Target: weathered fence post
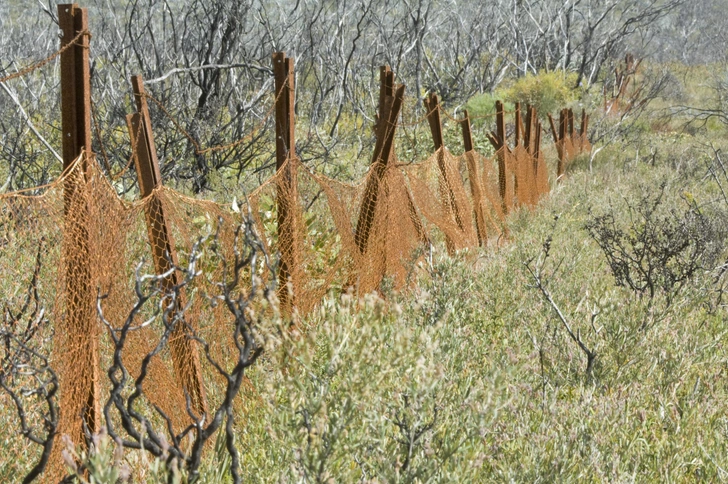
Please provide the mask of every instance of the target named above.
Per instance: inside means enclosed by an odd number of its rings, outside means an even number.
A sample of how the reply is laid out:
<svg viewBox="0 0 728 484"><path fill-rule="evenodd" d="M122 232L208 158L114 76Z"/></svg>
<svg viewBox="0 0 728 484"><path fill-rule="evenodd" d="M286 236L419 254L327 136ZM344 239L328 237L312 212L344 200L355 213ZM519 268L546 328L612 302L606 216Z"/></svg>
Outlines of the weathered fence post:
<svg viewBox="0 0 728 484"><path fill-rule="evenodd" d="M278 171L276 182L276 190L278 241L281 258L278 279L279 287L278 292L282 314L291 315L295 306L297 286L300 282L298 275L300 260L299 247L297 242L299 229L296 216L296 206L298 202L297 171L297 159L295 149L295 118L294 112L295 94L294 61L282 52L275 52L272 57L275 84L276 102L275 108L276 150L276 167Z"/></svg>
<svg viewBox="0 0 728 484"><path fill-rule="evenodd" d="M483 196L477 162L474 154L474 150L469 113L465 109L463 119L459 120L462 132L468 175L471 193L474 203L474 215L476 231L479 244L482 248L487 243L487 236L483 211Z"/></svg>
<svg viewBox="0 0 728 484"><path fill-rule="evenodd" d="M505 118L504 107L502 101L496 101L496 133L491 131L488 135L488 139L496 151L498 161L499 189L503 207L503 212L507 214L511 210L510 183L508 169L508 149L506 141Z"/></svg>
<svg viewBox="0 0 728 484"><path fill-rule="evenodd" d="M540 161L541 138L542 126L537 114L536 108L528 104L527 111L527 144L529 153L532 159L534 180L535 184L535 203L542 195L548 191L548 176L546 172L545 167ZM553 122L549 114L549 117L553 127ZM539 172L543 169L544 173Z"/></svg>
<svg viewBox="0 0 728 484"><path fill-rule="evenodd" d="M157 157L150 117L142 77L132 76L132 84L138 113L127 115L127 123L134 153L134 159L137 172L141 198L150 197L145 205L146 221L156 274L168 274L162 281L162 289L167 295L180 282L176 271L170 271L177 263L177 256L171 231L166 219L162 201L154 190L162 186L161 174ZM193 410L200 415L207 413L204 387L197 348L189 337L185 318L180 318L171 336L169 343L175 374L180 379L183 389L190 397ZM175 310L179 315L186 304L185 292L181 290L175 303Z"/></svg>
<svg viewBox="0 0 728 484"><path fill-rule="evenodd" d="M521 112L521 105L518 101L515 105L515 138L514 147L517 147L520 143L521 139L524 135L522 127ZM525 140L524 143L525 146Z"/></svg>
<svg viewBox="0 0 728 484"><path fill-rule="evenodd" d="M471 125L468 111L464 109L464 117L460 120L460 124L463 138L464 150L466 153L474 150L474 147L471 129Z"/></svg>
<svg viewBox="0 0 728 484"><path fill-rule="evenodd" d="M91 156L91 132L89 44L90 34L80 36L75 45L61 53L61 91L63 168L67 178L64 184L64 244L66 313L58 329L65 339L68 348L58 348L64 355L61 393L59 433L69 435L77 445L84 441L84 424L91 433L101 429L99 356L98 341L99 334L95 309L96 293L91 281L90 246L88 223L89 211L86 189L88 160ZM67 46L79 33L88 32L87 10L79 8L76 4L58 4L59 25L62 32L61 47ZM81 154L83 158L81 167L72 167Z"/></svg>
<svg viewBox="0 0 728 484"><path fill-rule="evenodd" d="M559 138L557 130L556 130L554 121L552 115L549 113L547 113L547 117L548 117L552 135L555 143L559 142Z"/></svg>
<svg viewBox="0 0 728 484"><path fill-rule="evenodd" d="M531 162L531 171L532 183L529 184L530 194L529 192L530 202L535 205L538 201L539 195L537 184L537 160L534 156L534 152L535 124L536 120L534 114L534 108L528 103L526 107L524 138L523 144L526 152L530 158Z"/></svg>
<svg viewBox="0 0 728 484"><path fill-rule="evenodd" d="M534 146L534 156L537 160L539 158L541 151L541 142L542 131L543 131L541 122L537 118L536 124L536 128ZM534 115L536 118L535 107L534 109Z"/></svg>
<svg viewBox="0 0 728 484"><path fill-rule="evenodd" d="M382 118L382 111L384 107L386 96L393 96L394 82L394 74L389 65L385 66L380 66L380 86L379 97L378 112L376 116L375 132L378 132L379 122Z"/></svg>
<svg viewBox="0 0 728 484"><path fill-rule="evenodd" d="M527 152L531 155L533 155L533 144L534 140L535 128L534 109L529 103L526 108L525 134L524 135L524 146Z"/></svg>
<svg viewBox="0 0 728 484"><path fill-rule="evenodd" d="M580 138L579 143L580 152L582 152L584 149L585 142L587 138L587 133L589 120L589 116L586 114L585 109L582 109L581 119L581 123L579 131Z"/></svg>
<svg viewBox="0 0 728 484"><path fill-rule="evenodd" d="M397 120L403 102L405 85L392 86L393 95L379 96L383 103L379 106L379 119L377 125L377 138L372 160L371 174L368 178L365 188L355 232L355 242L361 254L366 253L370 233L374 219L379 193L379 186L392 153ZM382 84L383 88L388 90L390 75L388 70L383 69L384 80Z"/></svg>
<svg viewBox="0 0 728 484"><path fill-rule="evenodd" d="M557 171L557 183L561 182L565 173L565 167L568 155L567 142L566 138L567 130L567 114L566 109L561 109L559 117L559 123L558 138L556 139L558 156Z"/></svg>
<svg viewBox="0 0 728 484"><path fill-rule="evenodd" d="M442 127L440 115L440 106L438 96L432 91L424 100L424 106L427 111L427 117L430 128L435 150L438 154L438 165L441 176L440 189L443 205L449 209L453 215L456 223L460 230L464 230L464 225L457 205L450 178L444 155L444 144L442 132ZM446 244L449 253L453 253L455 249L453 242L446 236Z"/></svg>
<svg viewBox="0 0 728 484"><path fill-rule="evenodd" d="M376 116L375 132L378 138L382 134L379 130L379 120L383 118L382 112L385 106L386 98L394 96L394 74L389 65L380 67L380 86L378 112ZM412 195L408 189L406 193L408 208L408 212L412 223L416 230L418 239L421 243L426 245L430 243L429 238L419 217ZM394 152L393 144L390 152Z"/></svg>
<svg viewBox="0 0 728 484"><path fill-rule="evenodd" d="M569 136L573 143L573 139L575 134L575 129L574 116L573 109L569 108L567 112L568 114L568 130Z"/></svg>

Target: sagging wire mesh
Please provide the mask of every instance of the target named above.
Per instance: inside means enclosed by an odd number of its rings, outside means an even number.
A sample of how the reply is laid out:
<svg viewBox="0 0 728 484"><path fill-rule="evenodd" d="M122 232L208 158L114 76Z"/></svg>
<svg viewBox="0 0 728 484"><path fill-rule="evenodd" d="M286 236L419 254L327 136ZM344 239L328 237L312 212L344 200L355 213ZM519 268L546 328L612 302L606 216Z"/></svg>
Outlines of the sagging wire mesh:
<svg viewBox="0 0 728 484"><path fill-rule="evenodd" d="M304 315L314 309L326 294L353 291L363 294L380 289L383 280L391 281L395 288L405 289L417 265L435 245L444 244L450 252L488 244L506 233L505 215L517 205L532 206L548 192L548 177L542 154L537 160L523 149L502 149L492 159L473 151L457 156L442 148L420 163L401 163L393 156L385 166L372 166L364 178L355 183L343 183L311 171L295 157L245 199L238 208L192 198L162 186L144 200L132 203L118 197L93 156L82 155L56 183L31 191L0 195L0 270L4 275L2 295L6 307L16 306L31 285L36 303L42 304L43 316L36 324L47 341L51 365L58 374L60 412L57 433L82 441L85 422L102 420L101 408L109 397L109 384L104 372L110 367L113 349L107 332L123 324L135 302L135 274L155 274L152 253L176 254L175 266L184 266L193 245L201 238L214 233L217 252L233 256L236 228L248 213L267 252L291 263L288 284L278 290L290 292L296 314ZM222 397L220 376L203 358L184 365L174 353L197 354L196 343L183 331L172 335L166 349L153 357L144 384L146 390L140 404L159 407L176 427L189 423L188 409L195 397L213 407ZM180 308L188 325L222 362L233 349L225 311L211 296L224 276L220 265L203 258L198 264L203 275L187 288ZM163 329L150 311L141 311L126 344L124 365L134 379L143 359L160 339ZM151 247L159 229L148 221L163 212L169 247ZM202 387L197 398L184 384L192 371L199 371ZM254 269L264 281L277 276L262 266ZM97 299L102 298L104 316L111 328L102 325L97 308ZM498 179L498 164L506 166L505 192ZM278 218L282 206L289 213L285 219Z"/></svg>

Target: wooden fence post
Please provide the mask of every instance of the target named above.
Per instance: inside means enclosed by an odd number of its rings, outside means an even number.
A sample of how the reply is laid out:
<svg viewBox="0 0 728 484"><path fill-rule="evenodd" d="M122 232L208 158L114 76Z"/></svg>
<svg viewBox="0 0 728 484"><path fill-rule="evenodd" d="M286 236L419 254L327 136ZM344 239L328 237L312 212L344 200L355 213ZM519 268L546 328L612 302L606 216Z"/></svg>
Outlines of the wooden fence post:
<svg viewBox="0 0 728 484"><path fill-rule="evenodd" d="M566 135L567 133L567 113L565 108L560 111L559 122L558 138L556 139L558 156L557 171L557 183L561 182L565 173L566 159L568 155Z"/></svg>
<svg viewBox="0 0 728 484"><path fill-rule="evenodd" d="M521 102L517 102L515 105L515 138L514 147L516 147L521 143L521 139L524 135L522 127L521 114Z"/></svg>
<svg viewBox="0 0 728 484"><path fill-rule="evenodd" d="M282 52L275 52L272 57L275 82L276 104L275 108L276 144L276 167L278 171L276 186L278 241L281 258L278 279L278 294L283 315L291 315L295 306L297 286L300 282L298 275L300 260L299 247L297 242L299 229L296 217L296 209L298 201L297 160L295 149L295 116L294 112L295 94L294 61Z"/></svg>
<svg viewBox="0 0 728 484"><path fill-rule="evenodd" d="M526 108L526 119L525 124L524 145L526 150L529 154L533 155L533 144L535 140L535 128L534 109L529 103Z"/></svg>
<svg viewBox="0 0 728 484"><path fill-rule="evenodd" d="M568 134L572 142L575 134L575 129L574 116L573 109L569 108L567 112L568 114Z"/></svg>
<svg viewBox="0 0 728 484"><path fill-rule="evenodd" d="M377 122L375 126L375 132L378 138L382 134L379 130L379 120L384 118L382 112L385 106L386 98L394 96L394 74L389 65L380 67L380 86L378 112L376 116ZM417 236L421 243L426 245L431 242L419 217L412 195L409 190L406 190L408 209L410 219L417 232Z"/></svg>
<svg viewBox="0 0 728 484"><path fill-rule="evenodd" d="M474 150L474 147L471 129L471 125L468 111L464 109L464 118L460 122L462 133L464 145L464 149L466 153Z"/></svg>
<svg viewBox="0 0 728 484"><path fill-rule="evenodd" d="M538 173L538 161L535 155L535 146L537 123L537 119L535 109L529 103L526 108L526 124L525 129L524 144L526 151L531 159L531 164L533 180L533 183L531 187L533 191L530 194L532 203L537 203L539 196L537 177Z"/></svg>
<svg viewBox="0 0 728 484"><path fill-rule="evenodd" d="M151 197L145 207L146 221L156 274L170 274L162 280L162 290L167 294L180 282L176 271L169 272L178 263L175 247L170 228L165 217L163 203L154 190L162 185L161 174L157 157L150 117L144 89L142 76L133 76L131 80L138 113L127 115L127 123L134 153L134 158L140 190L141 198ZM170 352L172 357L175 374L181 381L182 386L189 396L194 410L200 415L207 413L205 393L197 348L188 336L188 330L181 317L169 340ZM186 304L185 292L181 290L175 303L175 311L181 312Z"/></svg>
<svg viewBox="0 0 728 484"><path fill-rule="evenodd" d="M547 117L548 117L551 130L553 138L555 143L558 143L559 139L559 136L557 130L556 130L554 121L552 115L549 113L547 113Z"/></svg>
<svg viewBox="0 0 728 484"><path fill-rule="evenodd" d="M379 120L382 120L382 111L384 107L386 96L393 96L394 84L394 74L389 65L385 66L380 66L380 86L379 99L378 112L376 116L377 121L375 125L375 132L378 132Z"/></svg>
<svg viewBox="0 0 728 484"><path fill-rule="evenodd" d="M69 175L64 184L64 245L63 250L65 266L66 315L58 332L63 334L70 347L64 349L67 367L62 376L59 432L69 434L75 443L80 444L84 441L83 425L93 433L101 430L100 382L98 338L99 334L95 309L96 293L91 281L90 246L88 223L89 209L85 191L88 161L91 156L90 71L89 60L90 34L80 36L75 46L69 48L61 54L61 69L62 148L64 173ZM67 45L80 33L88 30L88 10L79 8L77 4L58 4L59 25L62 32L61 47ZM79 172L68 172L81 154L85 155Z"/></svg>
<svg viewBox="0 0 728 484"><path fill-rule="evenodd" d="M541 149L542 123L536 118L535 138L534 143L534 148L533 155L536 160L539 158ZM537 117L536 113L534 108L534 117L538 118Z"/></svg>
<svg viewBox="0 0 728 484"><path fill-rule="evenodd" d="M477 161L474 155L474 151L469 114L467 110L464 110L464 117L459 123L461 127L464 145L466 161L467 165L469 182L474 203L474 215L476 230L479 244L482 248L487 243L487 236L483 211L483 196L478 168Z"/></svg>

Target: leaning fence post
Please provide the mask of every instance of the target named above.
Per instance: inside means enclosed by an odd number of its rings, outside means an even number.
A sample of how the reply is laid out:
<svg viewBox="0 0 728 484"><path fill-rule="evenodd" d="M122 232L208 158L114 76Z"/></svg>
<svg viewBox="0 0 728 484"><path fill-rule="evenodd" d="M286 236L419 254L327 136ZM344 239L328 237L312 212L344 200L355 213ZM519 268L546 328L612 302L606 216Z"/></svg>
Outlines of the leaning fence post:
<svg viewBox="0 0 728 484"><path fill-rule="evenodd" d="M155 190L163 185L157 156L142 76L132 76L132 84L138 112L127 116L127 121L138 179L141 198L151 197L145 205L146 221L156 274L168 274L162 281L162 289L167 295L179 284L178 273L170 270L177 265L177 257L171 231L165 216L163 204ZM175 373L180 380L183 388L190 397L193 409L200 415L207 413L205 393L197 348L188 336L188 329L183 322L178 322L173 331L169 343ZM175 312L181 313L186 304L184 291L180 290L175 305Z"/></svg>
<svg viewBox="0 0 728 484"><path fill-rule="evenodd" d="M377 123L375 126L375 132L378 138L383 133L379 131L379 120L385 118L382 113L385 108L386 98L394 96L394 73L388 65L384 66L380 66L380 87L378 111L376 115ZM424 245L428 245L430 241L418 213L410 190L405 190L407 200L409 217L416 231L418 240Z"/></svg>
<svg viewBox="0 0 728 484"><path fill-rule="evenodd" d="M64 172L68 177L64 184L64 248L66 296L66 317L61 319L61 326L58 332L63 334L70 347L64 348L67 367L62 375L61 410L59 433L69 435L76 444L84 442L84 423L93 434L101 429L98 333L95 312L96 293L91 281L90 246L88 223L89 209L85 191L88 161L91 156L91 139L89 40L91 35L87 33L61 54L61 73L62 147ZM88 10L79 8L77 4L58 4L59 25L62 32L61 47L67 46L79 33L88 32ZM80 167L73 165L81 154L83 158Z"/></svg>
<svg viewBox="0 0 728 484"><path fill-rule="evenodd" d="M442 132L442 127L440 115L440 106L438 96L432 91L424 100L424 105L427 111L427 117L430 128L435 150L438 154L438 165L442 179L440 187L441 195L443 199L444 205L450 209L460 230L464 230L464 225L456 201L445 160L444 151L444 144ZM446 243L449 253L454 252L455 247L451 240L446 237Z"/></svg>
<svg viewBox="0 0 728 484"><path fill-rule="evenodd" d="M297 159L295 149L295 125L294 110L295 96L294 61L282 52L275 52L272 57L276 97L275 105L276 153L276 167L278 172L276 180L276 190L278 241L281 257L278 278L279 287L278 292L282 314L291 316L296 300L296 291L301 289L296 285L300 283L298 275L300 261L299 248L297 242L296 206L298 199L297 174Z"/></svg>
<svg viewBox="0 0 728 484"><path fill-rule="evenodd" d="M558 143L559 139L558 133L555 127L555 124L552 115L549 113L547 113L547 117L548 117L552 135L554 140L554 143Z"/></svg>
<svg viewBox="0 0 728 484"><path fill-rule="evenodd" d="M485 222L482 210L483 199L483 195L480 184L480 177L478 171L477 161L474 154L474 150L469 113L465 109L463 118L458 122L461 126L467 166L469 182L474 203L474 212L475 226L479 244L481 247L486 245L487 234L485 228Z"/></svg>
<svg viewBox="0 0 728 484"><path fill-rule="evenodd" d="M395 132L397 121L403 102L405 85L397 85L392 96L385 95L379 110L380 118L377 127L377 138L373 156L371 168L372 172L367 181L363 196L355 232L355 242L360 253L364 254L367 249L370 233L374 219L379 193L379 185L383 176L392 153Z"/></svg>

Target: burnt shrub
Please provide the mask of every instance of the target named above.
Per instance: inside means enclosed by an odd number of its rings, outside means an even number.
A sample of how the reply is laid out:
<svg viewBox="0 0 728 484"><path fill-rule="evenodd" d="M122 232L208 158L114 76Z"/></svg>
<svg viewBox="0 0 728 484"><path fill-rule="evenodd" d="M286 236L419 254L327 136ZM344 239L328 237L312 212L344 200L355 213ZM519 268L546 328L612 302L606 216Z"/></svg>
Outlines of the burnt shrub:
<svg viewBox="0 0 728 484"><path fill-rule="evenodd" d="M723 216L717 214L707 215L691 197L683 197L685 208L665 207L665 185L664 181L655 192L642 194L637 201L626 203L627 221L620 223L615 216L613 207L604 214L591 216L585 227L589 234L602 250L606 258L617 285L629 288L641 297L647 295L651 300L658 293L664 293L669 303L685 284L701 271L712 269L721 253L726 233Z"/></svg>

